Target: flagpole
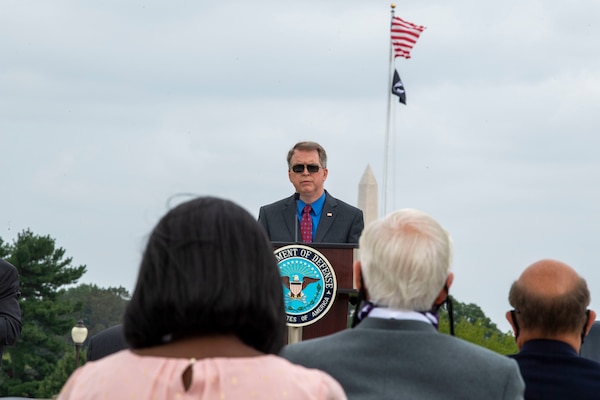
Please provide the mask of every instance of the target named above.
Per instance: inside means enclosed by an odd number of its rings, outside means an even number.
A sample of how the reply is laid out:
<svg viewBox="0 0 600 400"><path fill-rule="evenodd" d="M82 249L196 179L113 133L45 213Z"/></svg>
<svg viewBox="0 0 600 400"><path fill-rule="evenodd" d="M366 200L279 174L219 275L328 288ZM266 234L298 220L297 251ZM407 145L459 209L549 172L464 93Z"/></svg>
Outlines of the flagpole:
<svg viewBox="0 0 600 400"><path fill-rule="evenodd" d="M393 53L392 42L390 38L389 63L387 95L387 105L386 128L384 151L384 162L383 185L383 217L388 213L387 206L389 171L390 141L390 123L391 113L392 75ZM391 14L390 27L395 13L395 3L391 3Z"/></svg>

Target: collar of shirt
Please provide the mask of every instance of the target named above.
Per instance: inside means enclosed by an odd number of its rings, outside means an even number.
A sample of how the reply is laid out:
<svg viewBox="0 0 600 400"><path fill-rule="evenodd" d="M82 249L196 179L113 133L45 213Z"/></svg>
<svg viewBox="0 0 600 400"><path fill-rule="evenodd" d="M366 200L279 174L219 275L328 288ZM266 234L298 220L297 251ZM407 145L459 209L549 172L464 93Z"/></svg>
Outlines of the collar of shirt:
<svg viewBox="0 0 600 400"><path fill-rule="evenodd" d="M312 212L310 213L312 221L312 234L313 242L316 235L317 228L319 223L325 200L326 192L324 192L317 200L310 204L312 208ZM306 203L299 199L297 202L298 208L297 212L298 214L298 218L301 222L303 210Z"/></svg>
<svg viewBox="0 0 600 400"><path fill-rule="evenodd" d="M320 217L320 216L322 212L326 193L324 192L318 199L311 204L310 204L312 208L312 211L311 215L313 216ZM297 203L298 210L297 208L298 217L301 218L302 216L303 210L305 206L308 203L306 203L300 199L299 199Z"/></svg>
<svg viewBox="0 0 600 400"><path fill-rule="evenodd" d="M422 313L414 311L392 309L381 307L376 307L372 309L368 315L368 317L387 319L404 320L413 320L425 322L429 323L435 326L437 323L437 318L432 314L428 312L426 313Z"/></svg>
<svg viewBox="0 0 600 400"><path fill-rule="evenodd" d="M532 339L525 342L520 349L520 353L526 354L527 353L536 353L552 357L551 353L553 355L559 354L571 356L579 356L575 349L568 344L564 342L556 340L548 339Z"/></svg>

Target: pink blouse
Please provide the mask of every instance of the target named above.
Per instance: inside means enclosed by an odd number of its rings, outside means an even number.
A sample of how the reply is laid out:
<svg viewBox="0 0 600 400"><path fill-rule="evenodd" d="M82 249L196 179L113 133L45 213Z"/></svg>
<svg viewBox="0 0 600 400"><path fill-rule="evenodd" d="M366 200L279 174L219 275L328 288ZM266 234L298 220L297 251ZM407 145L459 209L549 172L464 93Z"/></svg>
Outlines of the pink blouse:
<svg viewBox="0 0 600 400"><path fill-rule="evenodd" d="M274 399L297 400L316 399L347 399L339 383L324 372L295 365L280 357L273 355L267 355L255 357L191 359L138 356L127 349L93 362L88 362L72 374L58 396L58 400L115 399L150 399L155 400L212 399L223 400ZM186 369L191 366L192 370L191 383L187 391L184 387L182 377Z"/></svg>

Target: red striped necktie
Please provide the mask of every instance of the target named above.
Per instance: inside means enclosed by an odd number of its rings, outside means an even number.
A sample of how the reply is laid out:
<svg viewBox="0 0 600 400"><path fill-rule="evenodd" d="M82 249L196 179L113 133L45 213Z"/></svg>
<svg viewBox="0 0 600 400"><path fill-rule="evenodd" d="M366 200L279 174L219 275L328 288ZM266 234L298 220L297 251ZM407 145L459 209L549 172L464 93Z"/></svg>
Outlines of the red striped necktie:
<svg viewBox="0 0 600 400"><path fill-rule="evenodd" d="M301 231L302 241L308 243L312 242L312 220L310 212L313 208L309 205L305 205L302 216L300 227Z"/></svg>

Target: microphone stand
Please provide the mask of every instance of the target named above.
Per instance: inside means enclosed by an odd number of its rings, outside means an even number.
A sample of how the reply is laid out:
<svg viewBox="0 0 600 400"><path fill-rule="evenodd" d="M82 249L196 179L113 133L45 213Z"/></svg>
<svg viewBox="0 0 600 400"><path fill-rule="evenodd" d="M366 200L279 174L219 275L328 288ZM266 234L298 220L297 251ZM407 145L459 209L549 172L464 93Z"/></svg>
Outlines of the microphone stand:
<svg viewBox="0 0 600 400"><path fill-rule="evenodd" d="M298 327L288 326L288 344L296 343L302 341L302 327ZM294 243L298 244L298 214L297 216L298 208L297 206L300 195L297 191L294 195L294 219L295 223L294 225L295 229L294 234Z"/></svg>

